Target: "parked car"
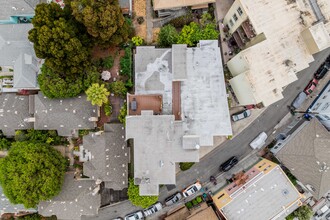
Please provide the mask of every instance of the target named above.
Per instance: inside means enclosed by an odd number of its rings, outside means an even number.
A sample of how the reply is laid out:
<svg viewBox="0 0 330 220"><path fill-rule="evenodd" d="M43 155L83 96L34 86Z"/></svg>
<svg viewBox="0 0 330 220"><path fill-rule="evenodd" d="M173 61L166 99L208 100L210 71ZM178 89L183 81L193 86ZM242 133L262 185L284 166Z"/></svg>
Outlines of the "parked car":
<svg viewBox="0 0 330 220"><path fill-rule="evenodd" d="M307 94L305 95L310 95L315 89L318 83L318 80L314 78L308 83L308 84L304 90L304 92Z"/></svg>
<svg viewBox="0 0 330 220"><path fill-rule="evenodd" d="M230 158L222 164L220 165L219 170L224 172L228 171L238 163L238 158L235 156L234 156Z"/></svg>
<svg viewBox="0 0 330 220"><path fill-rule="evenodd" d="M296 98L294 100L291 105L291 107L295 108L292 110L297 109L302 105L305 100L306 100L307 96L305 92L300 92Z"/></svg>
<svg viewBox="0 0 330 220"><path fill-rule="evenodd" d="M237 122L235 121L241 120L250 116L251 114L251 110L247 109L246 110L236 113L232 115L232 121Z"/></svg>
<svg viewBox="0 0 330 220"><path fill-rule="evenodd" d="M178 202L182 199L182 194L181 192L177 192L177 193L165 199L165 205L168 206L172 205Z"/></svg>
<svg viewBox="0 0 330 220"><path fill-rule="evenodd" d="M162 204L159 202L156 203L148 208L144 210L143 211L144 216L146 217L151 215L157 212L162 209Z"/></svg>
<svg viewBox="0 0 330 220"><path fill-rule="evenodd" d="M195 183L189 186L185 189L183 191L183 193L182 191L184 197L187 197L192 195L198 192L202 187L200 183L198 182Z"/></svg>
<svg viewBox="0 0 330 220"><path fill-rule="evenodd" d="M140 220L144 219L144 217L142 211L139 211L132 213L125 216L124 220Z"/></svg>
<svg viewBox="0 0 330 220"><path fill-rule="evenodd" d="M330 69L330 62L325 62L325 64L324 62L316 72L314 75L315 79L319 80L323 78Z"/></svg>
<svg viewBox="0 0 330 220"><path fill-rule="evenodd" d="M264 145L266 140L268 136L267 135L265 132L263 132L259 134L250 144L250 146L254 149L259 149Z"/></svg>

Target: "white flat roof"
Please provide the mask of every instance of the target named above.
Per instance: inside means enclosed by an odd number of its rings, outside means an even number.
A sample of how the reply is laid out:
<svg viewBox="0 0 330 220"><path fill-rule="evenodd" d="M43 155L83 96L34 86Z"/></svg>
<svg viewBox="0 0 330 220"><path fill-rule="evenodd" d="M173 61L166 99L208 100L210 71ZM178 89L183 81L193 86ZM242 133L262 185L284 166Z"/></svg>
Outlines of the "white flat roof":
<svg viewBox="0 0 330 220"><path fill-rule="evenodd" d="M186 52L187 74L187 78L181 84L181 97L182 119L184 124L185 134L200 135L200 142L201 146L213 146L213 136L228 135L232 135L231 123L230 119L227 94L226 89L222 63L221 60L220 50L218 46L218 41L200 41L200 47L192 48L187 48Z"/></svg>
<svg viewBox="0 0 330 220"><path fill-rule="evenodd" d="M277 166L269 172L258 177L254 180L241 192L235 195L235 198L227 205L220 210L225 214L227 219L234 220L242 220L251 219L255 220L280 219L290 213L296 208L300 198L300 196L298 192L287 177L285 175L283 171ZM288 212L284 210L288 208Z"/></svg>

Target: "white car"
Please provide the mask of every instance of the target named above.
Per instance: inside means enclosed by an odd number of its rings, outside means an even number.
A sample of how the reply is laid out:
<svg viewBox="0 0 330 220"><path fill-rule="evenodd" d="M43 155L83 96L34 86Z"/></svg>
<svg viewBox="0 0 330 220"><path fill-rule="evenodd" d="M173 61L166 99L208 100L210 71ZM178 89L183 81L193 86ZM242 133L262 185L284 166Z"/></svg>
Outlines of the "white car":
<svg viewBox="0 0 330 220"><path fill-rule="evenodd" d="M137 211L137 212L129 214L125 216L124 220L140 220L144 219L144 217L142 211Z"/></svg>
<svg viewBox="0 0 330 220"><path fill-rule="evenodd" d="M157 203L144 210L143 211L144 216L146 217L151 215L157 212L162 209L162 204L159 202L157 202Z"/></svg>
<svg viewBox="0 0 330 220"><path fill-rule="evenodd" d="M265 132L263 132L259 134L250 144L250 146L254 149L259 149L264 145L266 140L268 136L267 135Z"/></svg>
<svg viewBox="0 0 330 220"><path fill-rule="evenodd" d="M200 183L198 182L197 182L184 189L183 191L183 193L182 191L184 197L187 197L192 195L198 192L202 187Z"/></svg>

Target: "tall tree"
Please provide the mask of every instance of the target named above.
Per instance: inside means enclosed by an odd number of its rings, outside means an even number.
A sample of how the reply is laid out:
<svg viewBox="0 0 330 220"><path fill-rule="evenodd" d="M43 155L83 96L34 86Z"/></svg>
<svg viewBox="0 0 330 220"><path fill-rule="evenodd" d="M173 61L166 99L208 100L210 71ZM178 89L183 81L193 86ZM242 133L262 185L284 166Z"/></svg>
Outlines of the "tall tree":
<svg viewBox="0 0 330 220"><path fill-rule="evenodd" d="M101 106L106 103L108 103L108 97L110 93L108 92L107 88L105 88L104 84L101 84L95 83L86 90L87 100L90 101L91 101L92 105L96 105Z"/></svg>
<svg viewBox="0 0 330 220"><path fill-rule="evenodd" d="M87 34L85 33L83 28L68 15L66 11L61 9L59 5L54 3L48 4L38 4L35 10L35 15L32 21L34 28L29 31L29 40L34 43L34 47L37 57L45 59L46 65L55 71L67 74L76 74L82 71L89 65L90 55L90 47Z"/></svg>
<svg viewBox="0 0 330 220"><path fill-rule="evenodd" d="M78 21L85 25L89 34L95 38L98 44L112 44L116 45L121 43L128 39L130 28L124 17L123 17L121 9L119 5L118 0L71 0L71 6L73 14L77 21Z"/></svg>
<svg viewBox="0 0 330 220"><path fill-rule="evenodd" d="M64 175L66 168L66 161L60 154L58 151L46 144L40 143L18 142L13 143L8 156L0 160L0 182L5 194L12 204L23 204L27 208L35 207L41 201L50 199L59 193L64 179Z"/></svg>
<svg viewBox="0 0 330 220"><path fill-rule="evenodd" d="M67 75L63 75L63 76L59 73L55 72L50 68L46 65L44 64L41 69L41 73L38 77L38 81L40 88L44 95L48 97L49 98L66 98L78 96L80 94L84 91L85 87L83 84L83 78L82 74L78 74L75 76Z"/></svg>

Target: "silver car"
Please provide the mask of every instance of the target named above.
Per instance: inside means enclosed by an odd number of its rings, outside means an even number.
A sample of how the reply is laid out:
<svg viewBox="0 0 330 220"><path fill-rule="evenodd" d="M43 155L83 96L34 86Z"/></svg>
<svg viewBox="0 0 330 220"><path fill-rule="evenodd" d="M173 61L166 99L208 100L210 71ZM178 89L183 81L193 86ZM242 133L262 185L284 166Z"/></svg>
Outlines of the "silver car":
<svg viewBox="0 0 330 220"><path fill-rule="evenodd" d="M142 211L137 211L137 212L126 215L124 219L127 220L139 220L144 219L144 217Z"/></svg>
<svg viewBox="0 0 330 220"><path fill-rule="evenodd" d="M159 202L156 203L148 208L144 210L143 211L144 216L146 217L151 215L157 212L162 209L162 204Z"/></svg>
<svg viewBox="0 0 330 220"><path fill-rule="evenodd" d="M165 199L165 205L168 206L172 205L178 202L182 199L182 194L179 192L177 192L177 193Z"/></svg>
<svg viewBox="0 0 330 220"><path fill-rule="evenodd" d="M236 121L249 117L251 115L251 111L248 109L243 111L232 115L232 121L236 122Z"/></svg>

